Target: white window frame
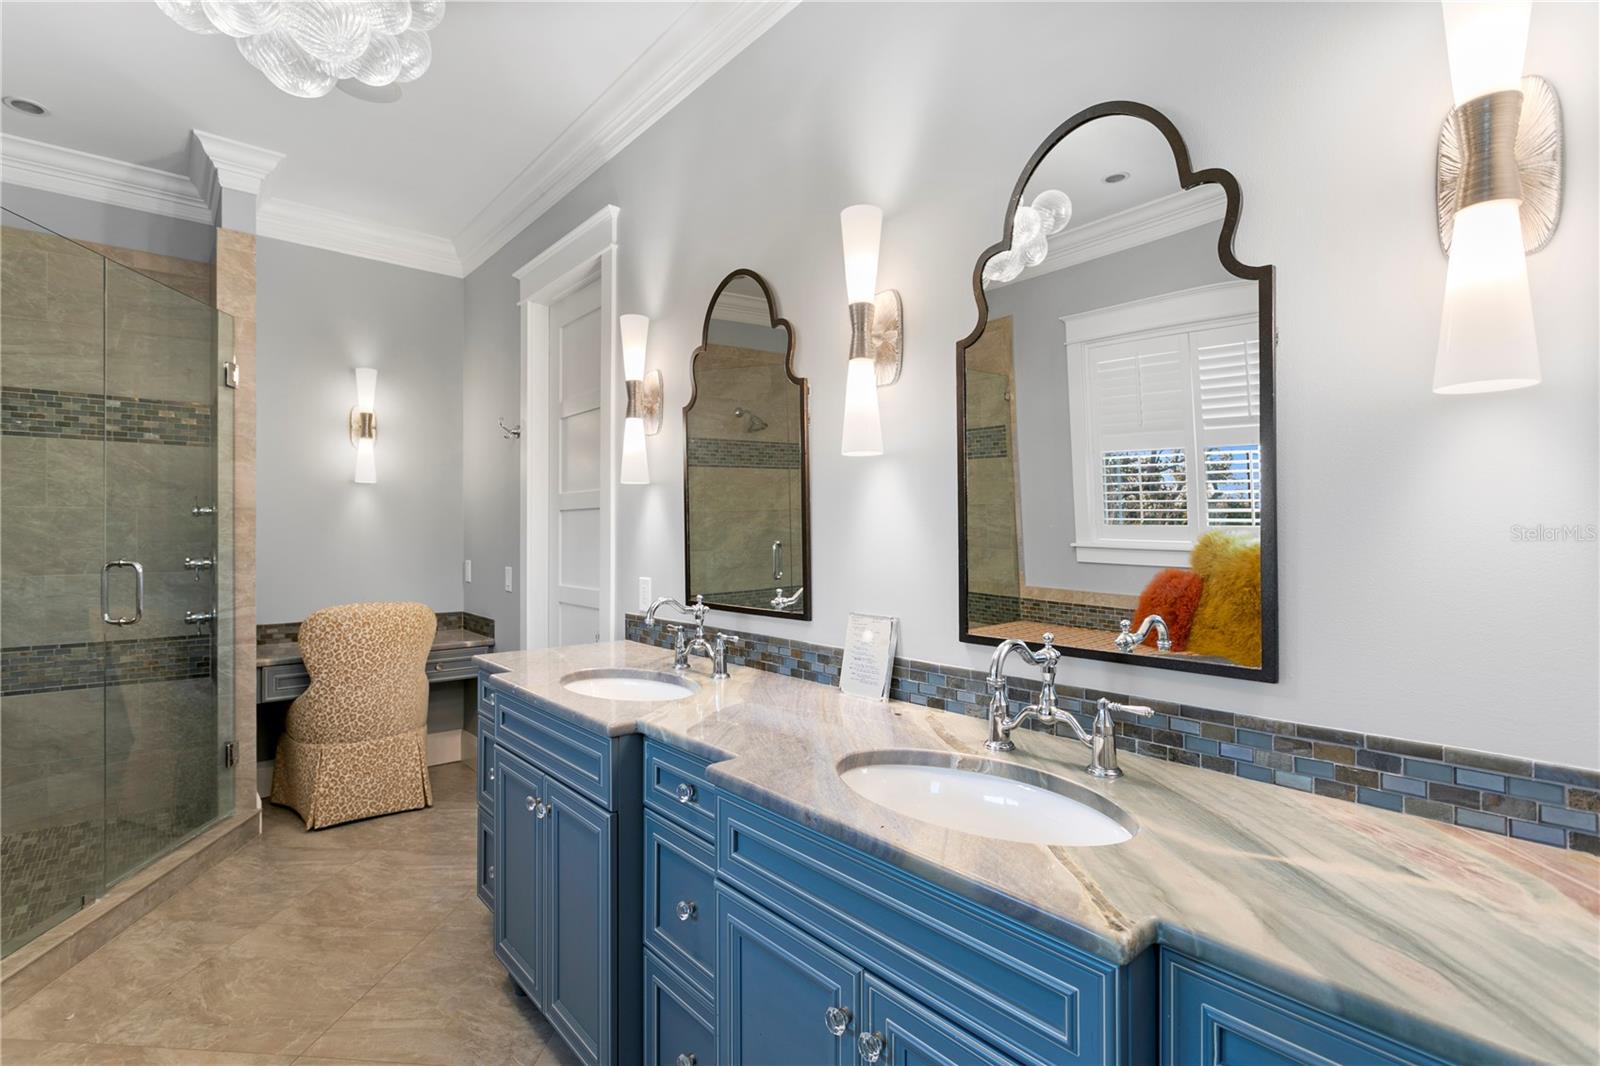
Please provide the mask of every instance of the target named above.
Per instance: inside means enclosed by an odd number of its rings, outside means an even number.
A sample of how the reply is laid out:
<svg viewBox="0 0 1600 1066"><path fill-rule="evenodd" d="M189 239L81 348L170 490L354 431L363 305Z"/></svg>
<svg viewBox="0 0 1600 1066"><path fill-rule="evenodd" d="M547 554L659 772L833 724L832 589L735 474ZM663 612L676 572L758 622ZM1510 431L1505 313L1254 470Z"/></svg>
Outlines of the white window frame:
<svg viewBox="0 0 1600 1066"><path fill-rule="evenodd" d="M1188 289L1062 317L1068 371L1070 440L1075 463L1073 474L1075 540L1071 544L1078 562L1150 566L1188 566L1193 537L1109 537L1098 529L1101 457L1096 453L1090 406L1089 350L1096 345L1176 332L1188 333L1258 321L1258 284L1252 281L1231 281ZM1204 454L1194 455L1192 442L1185 450L1191 517L1204 479Z"/></svg>

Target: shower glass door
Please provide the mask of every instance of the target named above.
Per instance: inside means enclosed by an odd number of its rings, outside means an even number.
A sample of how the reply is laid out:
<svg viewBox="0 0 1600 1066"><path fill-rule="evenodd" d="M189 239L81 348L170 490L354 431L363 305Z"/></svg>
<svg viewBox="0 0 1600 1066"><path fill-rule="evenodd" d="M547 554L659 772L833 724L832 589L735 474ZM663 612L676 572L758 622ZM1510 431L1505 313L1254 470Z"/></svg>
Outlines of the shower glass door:
<svg viewBox="0 0 1600 1066"><path fill-rule="evenodd" d="M220 379L233 324L203 301L207 266L107 248L108 254L162 272L152 277L5 211L0 238L0 383L5 399L0 444L0 640L4 653L0 679L0 945L7 954L103 894L106 888L228 812L232 796L222 759L232 731L232 615L216 618L220 589L231 606L231 545L218 531L231 529L231 455L218 442L231 439L231 392Z"/></svg>

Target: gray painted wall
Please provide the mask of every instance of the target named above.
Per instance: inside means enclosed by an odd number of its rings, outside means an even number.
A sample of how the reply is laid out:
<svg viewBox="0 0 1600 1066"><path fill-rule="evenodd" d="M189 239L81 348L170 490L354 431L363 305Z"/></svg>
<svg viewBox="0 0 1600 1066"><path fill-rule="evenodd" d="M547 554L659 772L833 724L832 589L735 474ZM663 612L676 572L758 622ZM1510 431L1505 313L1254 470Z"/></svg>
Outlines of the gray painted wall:
<svg viewBox="0 0 1600 1066"><path fill-rule="evenodd" d="M1430 390L1446 265L1436 237L1430 182L1439 123L1451 104L1442 24L1434 5L923 5L802 5L467 279L466 458L468 550L477 559L515 559L517 447L500 439L493 418L514 413L519 331L513 272L608 202L620 206L619 310L651 315L650 361L666 374L667 425L649 443L654 485L619 490L618 600L631 609L638 575L652 576L657 594L682 590L681 407L707 301L716 282L736 265L761 270L798 332L797 372L812 381L814 623L713 614L712 622L839 645L849 610L900 615L903 655L981 668L988 650L958 642L954 345L976 322L971 286L975 256L999 237L1005 203L1022 166L1050 130L1079 109L1110 98L1142 100L1164 111L1184 134L1195 165L1230 168L1246 193L1237 249L1243 261L1278 267L1283 675L1277 686L1072 660L1065 683L1593 766L1600 762L1600 571L1595 543L1516 541L1513 524L1597 523L1597 248L1597 10L1591 5L1539 5L1525 63L1558 86L1566 115L1566 203L1559 233L1529 264L1545 381L1538 389L1473 397L1436 397ZM886 455L848 460L838 454L848 334L837 212L860 201L885 208L880 286L900 289L906 308L906 366L899 384L881 392ZM1384 620L1423 607L1452 624L1422 655ZM479 588L467 606L497 616L505 648L517 645L512 599ZM1507 631L1558 610L1573 622L1508 645ZM1537 728L1508 731L1506 713L1536 698Z"/></svg>
<svg viewBox="0 0 1600 1066"><path fill-rule="evenodd" d="M364 600L417 600L443 612L462 609L462 280L263 238L257 252L258 429L257 494L257 616L261 623L297 621L319 607ZM377 484L355 485L346 416L354 401L354 368L377 367Z"/></svg>
<svg viewBox="0 0 1600 1066"><path fill-rule="evenodd" d="M1139 247L993 289L988 294L991 318L1012 315L1018 443L1017 459L1024 573L1030 585L1136 595L1160 569L1155 567L1077 562L1070 545L1075 536L1073 484L1078 465L1063 459L1071 453L1067 373L1061 317L1208 284L1235 280L1220 266L1215 249L1220 224L1207 224Z"/></svg>
<svg viewBox="0 0 1600 1066"><path fill-rule="evenodd" d="M0 187L0 206L65 237L198 261L212 261L215 250L215 231L211 226L15 185L3 183Z"/></svg>

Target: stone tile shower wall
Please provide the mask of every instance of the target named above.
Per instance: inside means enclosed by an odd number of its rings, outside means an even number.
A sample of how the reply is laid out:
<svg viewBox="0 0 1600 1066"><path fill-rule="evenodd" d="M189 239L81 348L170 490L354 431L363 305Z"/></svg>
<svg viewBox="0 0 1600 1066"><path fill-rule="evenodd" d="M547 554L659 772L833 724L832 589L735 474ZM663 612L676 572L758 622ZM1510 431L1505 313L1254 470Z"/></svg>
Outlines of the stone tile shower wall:
<svg viewBox="0 0 1600 1066"><path fill-rule="evenodd" d="M0 939L7 948L216 815L218 758L213 637L182 622L184 611L210 608L210 578L182 569L183 557L212 554L215 527L189 510L215 496L215 312L62 238L7 226L0 235L4 298L0 311L0 432L3 612L0 616L0 676L4 737L0 837L6 892ZM100 569L106 559L137 558L146 566L146 612L139 626L114 631L100 620ZM168 277L202 287L209 265L165 259ZM124 570L117 588L132 588Z"/></svg>
<svg viewBox="0 0 1600 1066"><path fill-rule="evenodd" d="M1061 702L1087 728L1099 697L1148 705L1157 712L1151 719L1123 716L1117 723L1119 749L1246 779L1553 846L1600 854L1600 771L1172 703L1060 685ZM988 705L985 678L981 672L897 658L892 674L892 699L983 718ZM838 684L842 649L758 634L738 632L742 644L728 650L731 662L823 684ZM640 614L626 616L626 639L666 647L672 644L661 623L646 627ZM1038 683L1013 677L1010 692L1014 711L1038 698ZM1051 730L1069 737L1067 725L1040 726L1031 719L1027 728Z"/></svg>
<svg viewBox="0 0 1600 1066"><path fill-rule="evenodd" d="M968 624L977 627L1013 622L1021 616L1021 570L1014 440L1012 320L1007 316L991 322L981 338L968 350L965 384L965 419L968 583L967 600Z"/></svg>
<svg viewBox="0 0 1600 1066"><path fill-rule="evenodd" d="M784 549L782 586L787 590L804 583L801 537L800 473L802 469L799 388L786 377L783 354L712 343L696 361L696 403L690 413L692 432L687 445L688 484L693 525L689 535L696 591L715 603L767 608L777 586L772 577L772 542L782 540ZM750 413L735 417L736 408ZM750 421L753 413L764 425Z"/></svg>

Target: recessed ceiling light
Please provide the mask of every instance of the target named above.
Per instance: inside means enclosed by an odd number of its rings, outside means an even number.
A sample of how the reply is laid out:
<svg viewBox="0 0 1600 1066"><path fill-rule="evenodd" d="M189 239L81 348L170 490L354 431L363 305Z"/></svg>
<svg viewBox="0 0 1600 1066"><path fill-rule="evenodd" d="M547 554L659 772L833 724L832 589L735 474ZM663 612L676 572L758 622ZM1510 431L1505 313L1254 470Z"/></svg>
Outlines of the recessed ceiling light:
<svg viewBox="0 0 1600 1066"><path fill-rule="evenodd" d="M1115 172L1105 176L1102 180L1107 184L1116 184L1127 180L1130 176L1128 172Z"/></svg>
<svg viewBox="0 0 1600 1066"><path fill-rule="evenodd" d="M35 101L23 98L11 96L5 96L1 102L10 109L33 116L42 116L48 114L47 109Z"/></svg>

